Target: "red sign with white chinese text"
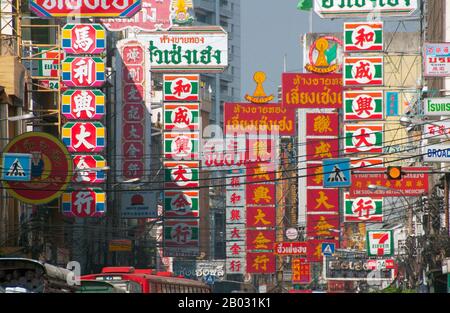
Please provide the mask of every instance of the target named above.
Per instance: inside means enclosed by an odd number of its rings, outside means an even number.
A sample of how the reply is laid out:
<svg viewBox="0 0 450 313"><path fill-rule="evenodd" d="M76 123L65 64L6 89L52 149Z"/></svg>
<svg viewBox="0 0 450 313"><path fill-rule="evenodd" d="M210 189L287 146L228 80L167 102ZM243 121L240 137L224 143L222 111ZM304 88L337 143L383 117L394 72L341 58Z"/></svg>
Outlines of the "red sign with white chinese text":
<svg viewBox="0 0 450 313"><path fill-rule="evenodd" d="M143 83L144 79L144 69L143 65L126 65L123 69L123 78L125 83L132 84L138 84Z"/></svg>
<svg viewBox="0 0 450 313"><path fill-rule="evenodd" d="M140 142L125 142L123 145L123 152L127 160L131 159L135 159L140 160L138 159L143 159L144 155L144 147L142 143Z"/></svg>
<svg viewBox="0 0 450 313"><path fill-rule="evenodd" d="M144 100L144 88L142 84L125 84L123 90L123 99L125 103L134 103L141 104Z"/></svg>
<svg viewBox="0 0 450 313"><path fill-rule="evenodd" d="M306 113L306 137L313 136L324 137L331 136L335 137L339 135L339 118L337 113Z"/></svg>
<svg viewBox="0 0 450 313"><path fill-rule="evenodd" d="M275 257L272 252L258 253L248 252L246 256L247 264L247 273L275 273Z"/></svg>
<svg viewBox="0 0 450 313"><path fill-rule="evenodd" d="M276 217L275 206L267 207L247 207L247 228L258 227L275 227Z"/></svg>
<svg viewBox="0 0 450 313"><path fill-rule="evenodd" d="M132 123L128 122L123 124L123 138L128 141L142 141L144 138L144 126L140 123Z"/></svg>
<svg viewBox="0 0 450 313"><path fill-rule="evenodd" d="M248 251L257 250L272 250L275 240L275 231L273 230L247 230L247 249Z"/></svg>
<svg viewBox="0 0 450 313"><path fill-rule="evenodd" d="M292 136L296 134L295 123L295 109L288 107L282 107L281 104L275 103L258 104L240 103L224 103L224 121L225 133L250 131L265 132L274 132L278 131L279 135L288 136Z"/></svg>
<svg viewBox="0 0 450 313"><path fill-rule="evenodd" d="M74 175L72 181L76 183L90 183L88 184L97 183L103 183L106 179L104 171L100 170L89 170L93 168L97 169L106 166L106 161L103 156L99 155L74 155L73 158Z"/></svg>
<svg viewBox="0 0 450 313"><path fill-rule="evenodd" d="M142 105L128 103L124 105L123 110L123 117L124 121L133 122L139 122L143 120L144 118L144 109Z"/></svg>
<svg viewBox="0 0 450 313"><path fill-rule="evenodd" d="M343 81L342 74L323 74L301 73L282 73L282 102L286 107L299 108L342 108L343 103L342 101Z"/></svg>
<svg viewBox="0 0 450 313"><path fill-rule="evenodd" d="M339 212L339 189L307 189L307 208L308 212L320 212L335 213Z"/></svg>
<svg viewBox="0 0 450 313"><path fill-rule="evenodd" d="M246 190L246 197L247 205L275 205L275 183L269 184L255 184L247 185Z"/></svg>
<svg viewBox="0 0 450 313"><path fill-rule="evenodd" d="M141 160L129 160L122 163L122 173L125 179L129 179L143 177L144 173L144 162Z"/></svg>
<svg viewBox="0 0 450 313"><path fill-rule="evenodd" d="M331 158L337 158L339 154L339 139L306 139L307 151L307 158L306 156L307 161L322 161L322 159Z"/></svg>
<svg viewBox="0 0 450 313"><path fill-rule="evenodd" d="M378 168L372 167L370 168L360 168L352 172L352 185L350 188L350 196L354 197L367 196L418 196L429 193L429 172L431 169L427 167L402 167L402 171L404 173L401 180L388 180L385 167ZM378 185L392 189L393 190L371 190L367 187L370 185Z"/></svg>
<svg viewBox="0 0 450 313"><path fill-rule="evenodd" d="M130 41L127 45L122 48L122 60L125 65L140 65L144 63L144 56L145 50L143 46L139 43L137 42Z"/></svg>

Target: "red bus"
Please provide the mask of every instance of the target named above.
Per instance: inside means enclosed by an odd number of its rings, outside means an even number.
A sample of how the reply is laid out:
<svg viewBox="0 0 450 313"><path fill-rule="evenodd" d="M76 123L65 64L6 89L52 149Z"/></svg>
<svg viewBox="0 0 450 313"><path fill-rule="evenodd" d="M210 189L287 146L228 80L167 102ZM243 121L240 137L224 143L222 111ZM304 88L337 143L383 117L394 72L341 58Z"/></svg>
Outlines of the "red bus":
<svg viewBox="0 0 450 313"><path fill-rule="evenodd" d="M115 286L123 289L129 293L211 293L211 288L207 285L198 281L179 277L175 277L173 273L167 272L156 272L151 269L136 269L133 267L104 267L100 274L93 274L81 276L81 280L90 280L105 281Z"/></svg>

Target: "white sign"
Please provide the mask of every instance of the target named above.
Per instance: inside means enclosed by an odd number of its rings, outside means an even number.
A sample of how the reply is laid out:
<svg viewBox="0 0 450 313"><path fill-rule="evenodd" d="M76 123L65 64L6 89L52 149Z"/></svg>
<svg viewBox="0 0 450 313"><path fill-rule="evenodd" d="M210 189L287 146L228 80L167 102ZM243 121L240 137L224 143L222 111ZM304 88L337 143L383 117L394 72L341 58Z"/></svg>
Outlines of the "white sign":
<svg viewBox="0 0 450 313"><path fill-rule="evenodd" d="M424 76L433 77L445 77L450 76L450 43L424 43Z"/></svg>
<svg viewBox="0 0 450 313"><path fill-rule="evenodd" d="M226 241L233 241L246 240L246 229L245 224L235 224L227 223L226 226Z"/></svg>
<svg viewBox="0 0 450 313"><path fill-rule="evenodd" d="M217 277L223 277L225 273L225 262L223 261L217 261L199 262L198 260L196 267L196 276L199 277L205 277L209 275Z"/></svg>
<svg viewBox="0 0 450 313"><path fill-rule="evenodd" d="M236 258L234 257L240 258L244 258L246 254L246 242L244 241L234 241L232 242L226 242L226 254L227 258Z"/></svg>
<svg viewBox="0 0 450 313"><path fill-rule="evenodd" d="M198 72L221 73L228 65L228 34L220 27L195 27L183 28L173 28L170 32L157 32L138 35L138 40L146 45L149 52L150 62L152 71L189 72Z"/></svg>
<svg viewBox="0 0 450 313"><path fill-rule="evenodd" d="M398 0L394 1L388 0L314 0L314 11L322 18L332 18L349 16L354 17L367 17L369 13L376 16L379 14L383 16L408 16L418 9L417 0Z"/></svg>
<svg viewBox="0 0 450 313"><path fill-rule="evenodd" d="M423 138L426 139L450 139L450 120L445 120L447 121L430 121L426 123L428 124L424 124L423 129Z"/></svg>
<svg viewBox="0 0 450 313"><path fill-rule="evenodd" d="M157 193L149 191L137 191L135 192L122 192L121 214L121 218L157 218Z"/></svg>
<svg viewBox="0 0 450 313"><path fill-rule="evenodd" d="M424 100L424 115L427 116L435 116L450 115L450 98L428 98Z"/></svg>
<svg viewBox="0 0 450 313"><path fill-rule="evenodd" d="M287 238L290 240L296 240L298 237L298 230L295 228L288 228L285 233Z"/></svg>
<svg viewBox="0 0 450 313"><path fill-rule="evenodd" d="M237 224L247 223L246 222L246 208L244 207L226 207L226 223Z"/></svg>
<svg viewBox="0 0 450 313"><path fill-rule="evenodd" d="M232 257L234 258L227 258L226 261L226 273L229 274L244 274L246 271L246 262L245 258L238 258Z"/></svg>
<svg viewBox="0 0 450 313"><path fill-rule="evenodd" d="M425 144L423 147L423 160L426 162L450 162L450 144L441 144L429 145Z"/></svg>

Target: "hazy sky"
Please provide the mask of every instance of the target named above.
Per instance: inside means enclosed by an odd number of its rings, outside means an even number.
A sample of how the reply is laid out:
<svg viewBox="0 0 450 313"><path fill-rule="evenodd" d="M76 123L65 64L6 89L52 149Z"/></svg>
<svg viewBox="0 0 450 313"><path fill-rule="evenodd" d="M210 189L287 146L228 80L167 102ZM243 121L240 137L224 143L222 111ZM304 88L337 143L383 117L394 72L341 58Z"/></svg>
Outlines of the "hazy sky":
<svg viewBox="0 0 450 313"><path fill-rule="evenodd" d="M273 93L277 100L277 86L281 84L281 74L283 70L283 56L287 54L287 71L294 72L301 72L303 63L300 39L303 34L309 32L310 13L296 10L298 0L241 0L241 61L242 97L247 93L253 93L255 86L252 76L255 71L266 71L267 79L264 85L267 94ZM326 33L343 31L343 19L338 20L322 19L313 12L313 32L319 32ZM395 31L398 27L398 31L414 31L418 24L411 22L406 23L400 27L398 21L385 22L385 31Z"/></svg>

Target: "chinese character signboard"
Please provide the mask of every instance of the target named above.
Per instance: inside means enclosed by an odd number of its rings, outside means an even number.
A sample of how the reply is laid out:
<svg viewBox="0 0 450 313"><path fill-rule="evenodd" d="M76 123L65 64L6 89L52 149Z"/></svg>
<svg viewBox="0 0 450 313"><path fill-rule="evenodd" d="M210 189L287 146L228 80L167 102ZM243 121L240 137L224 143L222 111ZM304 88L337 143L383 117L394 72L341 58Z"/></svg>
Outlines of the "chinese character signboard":
<svg viewBox="0 0 450 313"><path fill-rule="evenodd" d="M311 264L305 260L303 259L296 258L292 260L292 283L295 284L309 284L311 281Z"/></svg>
<svg viewBox="0 0 450 313"><path fill-rule="evenodd" d="M309 237L319 238L318 237L334 238L338 237L339 225L339 214L307 214L307 226L306 231Z"/></svg>
<svg viewBox="0 0 450 313"><path fill-rule="evenodd" d="M256 205L275 205L275 184L252 184L247 186L246 191L246 198L247 204Z"/></svg>
<svg viewBox="0 0 450 313"><path fill-rule="evenodd" d="M235 224L240 223L238 224L242 223L245 224L246 222L246 211L245 207L228 207L227 205L226 210L226 222Z"/></svg>
<svg viewBox="0 0 450 313"><path fill-rule="evenodd" d="M325 74L299 73L282 73L282 102L286 107L299 108L342 108L342 89L343 83L342 74Z"/></svg>
<svg viewBox="0 0 450 313"><path fill-rule="evenodd" d="M306 143L307 161L320 161L325 158L334 158L338 157L339 153L339 139L335 138L336 139L311 139L307 138Z"/></svg>
<svg viewBox="0 0 450 313"><path fill-rule="evenodd" d="M247 230L247 250L272 250L275 242L275 231L271 230Z"/></svg>
<svg viewBox="0 0 450 313"><path fill-rule="evenodd" d="M100 87L104 84L105 80L105 65L102 59L97 57L67 57L62 63L62 81L66 86L73 87Z"/></svg>
<svg viewBox="0 0 450 313"><path fill-rule="evenodd" d="M106 35L105 30L102 25L98 24L66 24L62 29L62 47L64 51L68 54L99 54L105 51Z"/></svg>
<svg viewBox="0 0 450 313"><path fill-rule="evenodd" d="M199 117L200 113L199 108L199 103L164 103L164 129L167 130L177 131L194 130L199 130Z"/></svg>
<svg viewBox="0 0 450 313"><path fill-rule="evenodd" d="M240 132L248 132L277 133L283 136L291 136L295 134L295 110L289 106L282 107L281 104L270 103L262 104L234 103L225 103L224 106L225 133Z"/></svg>
<svg viewBox="0 0 450 313"><path fill-rule="evenodd" d="M241 224L227 223L226 226L226 241L245 241L246 237L246 226L245 224Z"/></svg>
<svg viewBox="0 0 450 313"><path fill-rule="evenodd" d="M164 154L166 158L171 159L175 159L182 160L180 159L189 160L193 160L198 159L199 153L199 136L198 132L190 132L178 133L169 133L165 132L164 135Z"/></svg>
<svg viewBox="0 0 450 313"><path fill-rule="evenodd" d="M344 153L383 153L383 125L363 125L359 124L357 125L344 125L345 140L344 141Z"/></svg>
<svg viewBox="0 0 450 313"><path fill-rule="evenodd" d="M186 190L180 191L164 190L164 216L172 218L188 217L190 218L199 216L199 190Z"/></svg>
<svg viewBox="0 0 450 313"><path fill-rule="evenodd" d="M195 102L200 100L199 95L199 75L174 75L164 74L163 79L164 83L163 90L163 101L191 101Z"/></svg>
<svg viewBox="0 0 450 313"><path fill-rule="evenodd" d="M164 241L164 256L187 256L185 257L194 256L198 256L199 252L199 223L198 219L192 220L170 219L164 219L164 233L163 237Z"/></svg>
<svg viewBox="0 0 450 313"><path fill-rule="evenodd" d="M165 188L195 188L199 186L199 161L186 161L180 162L168 161L164 161L163 164L164 164L165 180L164 184Z"/></svg>
<svg viewBox="0 0 450 313"><path fill-rule="evenodd" d="M85 89L73 90L66 90L62 96L61 108L61 112L67 119L72 120L97 120L103 118L105 111L105 95L99 90L89 90Z"/></svg>
<svg viewBox="0 0 450 313"><path fill-rule="evenodd" d="M372 23L344 23L344 52L372 52L383 51L383 22L374 22Z"/></svg>
<svg viewBox="0 0 450 313"><path fill-rule="evenodd" d="M272 252L267 252L263 253L259 252L247 252L247 273L261 273L259 274L268 273L275 273L275 257Z"/></svg>
<svg viewBox="0 0 450 313"><path fill-rule="evenodd" d="M365 197L351 198L349 194L345 192L344 199L345 197L344 216L344 222L383 222L383 214L382 210L383 204L383 198L379 197Z"/></svg>
<svg viewBox="0 0 450 313"><path fill-rule="evenodd" d="M100 152L104 150L105 146L105 128L102 123L98 122L67 122L62 128L62 141L67 147L70 152Z"/></svg>
<svg viewBox="0 0 450 313"><path fill-rule="evenodd" d="M326 137L336 137L339 132L338 126L339 124L339 118L337 113L306 113L306 136L309 137L315 136Z"/></svg>
<svg viewBox="0 0 450 313"><path fill-rule="evenodd" d="M101 19L102 24L110 31L134 30L135 32L139 30L144 31L169 30L172 26L172 22L170 8L170 1L152 0L142 0L142 8L131 18L115 18Z"/></svg>
<svg viewBox="0 0 450 313"><path fill-rule="evenodd" d="M243 258L245 255L246 249L245 245L245 241L234 241L230 242L226 242L226 252L227 256L239 258Z"/></svg>
<svg viewBox="0 0 450 313"><path fill-rule="evenodd" d="M383 67L384 65L383 61L383 57L344 57L344 86L355 86L359 87L372 86L382 86L384 83L383 77L384 77Z"/></svg>
<svg viewBox="0 0 450 313"><path fill-rule="evenodd" d="M88 188L88 189L62 193L62 208L63 214L73 217L100 217L104 215L106 211L106 200L105 193L101 189L93 188Z"/></svg>
<svg viewBox="0 0 450 313"><path fill-rule="evenodd" d="M245 258L237 258L227 257L226 262L226 273L229 274L244 274L246 271L246 262Z"/></svg>
<svg viewBox="0 0 450 313"><path fill-rule="evenodd" d="M383 119L383 91L368 91L364 92L360 91L344 91L344 120L348 121L381 120Z"/></svg>
<svg viewBox="0 0 450 313"><path fill-rule="evenodd" d="M275 179L275 164L272 162L260 162L256 163L248 163L247 166L247 170L246 181L249 183L274 181Z"/></svg>
<svg viewBox="0 0 450 313"><path fill-rule="evenodd" d="M72 182L77 183L85 183L89 184L98 183L104 183L106 178L104 170L99 170L100 168L104 168L106 165L106 161L103 156L99 155L73 155L73 168L75 169L73 177Z"/></svg>
<svg viewBox="0 0 450 313"><path fill-rule="evenodd" d="M424 76L433 77L446 77L450 76L450 43L424 43Z"/></svg>
<svg viewBox="0 0 450 313"><path fill-rule="evenodd" d="M125 0L120 2L112 0L106 0L91 2L85 0L81 0L73 3L69 1L57 1L35 0L30 0L30 10L38 16L43 17L67 17L71 16L88 18L91 17L131 17L137 13L141 8L141 0Z"/></svg>
<svg viewBox="0 0 450 313"><path fill-rule="evenodd" d="M367 250L369 256L392 256L394 252L394 245L393 230L367 230Z"/></svg>
<svg viewBox="0 0 450 313"><path fill-rule="evenodd" d="M247 218L247 222L246 224L248 228L265 227L275 227L275 206L259 207L249 206L251 207L247 207L247 213L246 211Z"/></svg>
<svg viewBox="0 0 450 313"><path fill-rule="evenodd" d="M65 190L72 177L73 169L73 163L68 151L64 144L57 138L48 134L40 132L27 132L13 138L6 146L3 150L3 154L14 153L31 154L31 163L30 168L31 182L23 181L2 181L4 187L11 196L26 203L38 205L47 203L59 197ZM13 171L15 170L19 171L19 166L14 167L15 158L11 163L9 167L4 163L2 164ZM25 170L27 166L25 164L21 167Z"/></svg>
<svg viewBox="0 0 450 313"><path fill-rule="evenodd" d="M387 117L392 116L398 116L399 114L399 92L386 92L386 96L385 100L386 104L386 115Z"/></svg>
<svg viewBox="0 0 450 313"><path fill-rule="evenodd" d="M352 177L353 183L349 190L351 197L363 197L370 196L381 197L392 196L397 197L400 193L405 196L420 196L428 193L428 181L430 168L426 167L402 167L402 172L405 173L400 180L393 181L388 179L386 173L386 168L382 167L372 167L368 168L361 168L353 171ZM381 186L388 187L393 190L371 190L367 187L372 184L376 184Z"/></svg>
<svg viewBox="0 0 450 313"><path fill-rule="evenodd" d="M322 18L340 18L349 16L350 17L367 17L367 15L372 13L374 14L378 13L382 16L408 16L418 9L418 0L412 0L385 1L381 0L350 0L346 1L330 0L314 0L314 11Z"/></svg>
<svg viewBox="0 0 450 313"><path fill-rule="evenodd" d="M307 197L308 213L313 212L324 212L335 213L339 212L339 191L336 189L307 189Z"/></svg>
<svg viewBox="0 0 450 313"><path fill-rule="evenodd" d="M145 34L138 34L138 39L144 42L148 43L150 65L153 71L184 72L206 72L215 73L222 72L228 65L228 35L221 27L215 26L209 26L205 27L181 27L173 29L169 32L157 32Z"/></svg>

